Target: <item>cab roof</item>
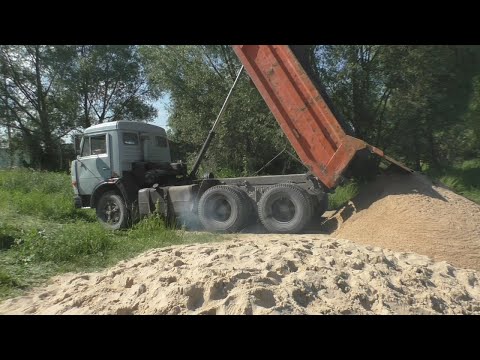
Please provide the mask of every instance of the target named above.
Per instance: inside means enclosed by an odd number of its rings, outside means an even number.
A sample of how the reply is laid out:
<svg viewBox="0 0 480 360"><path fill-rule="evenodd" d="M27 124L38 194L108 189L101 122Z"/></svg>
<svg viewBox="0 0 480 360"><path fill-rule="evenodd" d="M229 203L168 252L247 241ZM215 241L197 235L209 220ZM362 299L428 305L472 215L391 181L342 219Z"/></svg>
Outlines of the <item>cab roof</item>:
<svg viewBox="0 0 480 360"><path fill-rule="evenodd" d="M165 130L161 127L154 125L141 122L131 121L126 121L122 120L122 121L109 122L103 123L96 125L90 127L85 130L84 134L96 133L100 132L116 130L128 130L138 132L159 133L165 136L166 134Z"/></svg>

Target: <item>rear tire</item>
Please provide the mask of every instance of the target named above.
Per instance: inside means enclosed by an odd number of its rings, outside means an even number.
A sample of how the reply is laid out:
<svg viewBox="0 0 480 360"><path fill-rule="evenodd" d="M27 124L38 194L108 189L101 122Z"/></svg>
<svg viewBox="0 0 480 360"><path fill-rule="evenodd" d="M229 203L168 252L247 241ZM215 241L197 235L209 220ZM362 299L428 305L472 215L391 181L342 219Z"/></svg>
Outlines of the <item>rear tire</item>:
<svg viewBox="0 0 480 360"><path fill-rule="evenodd" d="M247 222L249 211L249 205L246 201L246 199L241 193L239 189L224 185L217 185L209 189L201 196L198 207L198 211L200 222L207 231L216 232L224 232L226 233L237 232L244 228Z"/></svg>
<svg viewBox="0 0 480 360"><path fill-rule="evenodd" d="M258 204L258 214L262 223L268 231L275 233L298 233L302 231L311 218L313 213L313 205L309 194L301 188L292 184L278 184L273 186L264 193Z"/></svg>
<svg viewBox="0 0 480 360"><path fill-rule="evenodd" d="M129 217L127 208L121 196L114 191L110 191L103 194L99 200L96 207L96 214L99 221L106 229L111 230L118 230L127 227Z"/></svg>

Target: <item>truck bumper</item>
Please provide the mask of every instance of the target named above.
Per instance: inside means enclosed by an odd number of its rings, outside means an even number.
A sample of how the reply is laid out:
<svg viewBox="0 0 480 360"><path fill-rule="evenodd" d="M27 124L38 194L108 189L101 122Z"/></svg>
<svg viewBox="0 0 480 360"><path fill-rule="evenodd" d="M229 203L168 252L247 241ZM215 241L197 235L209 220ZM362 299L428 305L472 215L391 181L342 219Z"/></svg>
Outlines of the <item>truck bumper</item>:
<svg viewBox="0 0 480 360"><path fill-rule="evenodd" d="M82 208L82 200L80 196L75 196L74 199L74 204L75 208Z"/></svg>

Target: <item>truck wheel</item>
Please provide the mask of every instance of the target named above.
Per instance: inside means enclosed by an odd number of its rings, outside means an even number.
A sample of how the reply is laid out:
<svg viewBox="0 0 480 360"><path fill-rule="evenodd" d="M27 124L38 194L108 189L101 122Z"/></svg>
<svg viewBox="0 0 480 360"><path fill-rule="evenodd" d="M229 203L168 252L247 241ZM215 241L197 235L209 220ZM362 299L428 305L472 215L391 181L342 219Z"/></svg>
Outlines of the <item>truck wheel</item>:
<svg viewBox="0 0 480 360"><path fill-rule="evenodd" d="M312 203L310 197L306 191L296 185L290 184L278 184L273 186L264 193L258 204L258 214L262 223L268 231L276 233L297 233L302 230L312 217L313 211Z"/></svg>
<svg viewBox="0 0 480 360"><path fill-rule="evenodd" d="M238 189L224 185L217 185L207 190L200 199L198 207L199 219L203 226L207 231L218 232L238 232L245 226L248 215L248 205Z"/></svg>
<svg viewBox="0 0 480 360"><path fill-rule="evenodd" d="M116 230L127 227L128 217L128 212L122 197L115 192L111 191L103 194L97 203L96 212L97 217L101 224L106 228L110 230Z"/></svg>

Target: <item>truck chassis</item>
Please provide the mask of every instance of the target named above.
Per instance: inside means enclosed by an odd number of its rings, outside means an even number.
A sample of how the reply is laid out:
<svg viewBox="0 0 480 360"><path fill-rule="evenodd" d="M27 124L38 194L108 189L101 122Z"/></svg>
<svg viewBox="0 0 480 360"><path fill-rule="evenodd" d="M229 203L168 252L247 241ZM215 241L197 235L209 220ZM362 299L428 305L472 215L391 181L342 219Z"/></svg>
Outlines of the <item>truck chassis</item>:
<svg viewBox="0 0 480 360"><path fill-rule="evenodd" d="M309 174L297 174L293 175L285 175L229 178L219 179L207 177L188 185L146 188L138 191L138 202L139 216L143 217L155 212L170 220L178 220L183 223L194 223L198 220L206 230L217 232L237 232L259 219L269 232L283 233L300 232L313 216L321 216L326 210L328 206L328 198L319 181L313 176Z"/></svg>

